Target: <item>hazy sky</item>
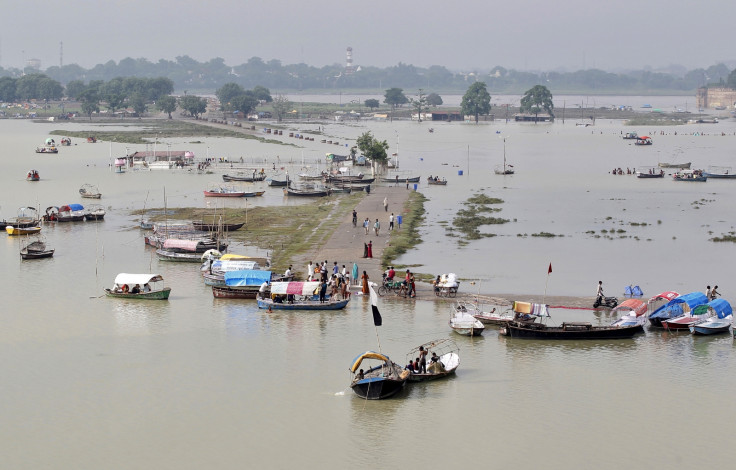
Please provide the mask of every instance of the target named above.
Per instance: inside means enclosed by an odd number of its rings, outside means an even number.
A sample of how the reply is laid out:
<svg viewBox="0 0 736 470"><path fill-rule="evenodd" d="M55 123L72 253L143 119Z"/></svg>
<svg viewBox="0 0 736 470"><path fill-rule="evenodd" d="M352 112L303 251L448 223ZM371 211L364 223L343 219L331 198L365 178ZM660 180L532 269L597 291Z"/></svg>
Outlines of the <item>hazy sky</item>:
<svg viewBox="0 0 736 470"><path fill-rule="evenodd" d="M733 46L733 27L736 20L736 3L729 0L623 0L602 2L593 0L518 0L503 2L484 0L258 0L1 0L4 24L0 30L0 66L19 67L28 59L40 59L42 68L60 64L60 42L63 42L63 64L76 63L86 68L111 60L118 61L126 57L171 60L183 54L202 62L220 56L229 65L239 65L255 55L267 61L275 58L286 64L302 62L316 66L344 63L346 48L352 46L355 65L391 66L401 62L418 66L443 65L453 70L489 69L496 65L521 70L541 70L595 68L608 70L656 68L677 63L690 69L725 62L736 63L736 50Z"/></svg>

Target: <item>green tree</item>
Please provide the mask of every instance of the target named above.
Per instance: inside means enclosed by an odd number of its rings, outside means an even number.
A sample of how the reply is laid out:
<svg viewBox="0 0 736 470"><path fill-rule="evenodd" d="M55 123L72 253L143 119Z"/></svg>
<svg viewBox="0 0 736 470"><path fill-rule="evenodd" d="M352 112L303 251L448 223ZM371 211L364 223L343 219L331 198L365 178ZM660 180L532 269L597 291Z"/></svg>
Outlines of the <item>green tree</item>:
<svg viewBox="0 0 736 470"><path fill-rule="evenodd" d="M88 116L91 121L91 113L99 113L99 96L96 88L88 88L78 96L81 101L81 109L84 114L88 115Z"/></svg>
<svg viewBox="0 0 736 470"><path fill-rule="evenodd" d="M730 88L735 89L736 89L736 69L735 69L729 73L727 80L727 84Z"/></svg>
<svg viewBox="0 0 736 470"><path fill-rule="evenodd" d="M480 114L485 115L489 114L491 108L490 103L491 97L486 88L486 84L483 82L474 82L468 89L464 95L461 102L461 109L463 114L474 116L476 124L478 123Z"/></svg>
<svg viewBox="0 0 736 470"><path fill-rule="evenodd" d="M396 107L398 107L409 102L408 98L403 94L403 89L399 88L391 88L386 90L384 97L385 97L384 102L385 103L390 105L392 109L392 118L395 111Z"/></svg>
<svg viewBox="0 0 736 470"><path fill-rule="evenodd" d="M246 116L250 113L256 108L258 104L258 100L253 96L252 92L245 92L237 96L231 98L230 103L232 111L240 111Z"/></svg>
<svg viewBox="0 0 736 470"><path fill-rule="evenodd" d="M129 99L129 103L139 118L147 111L147 104L144 95L140 92L136 92L131 95Z"/></svg>
<svg viewBox="0 0 736 470"><path fill-rule="evenodd" d="M422 89L420 87L418 97L417 99L409 99L412 105L417 113L418 117L418 122L422 122L422 111L428 107L427 98Z"/></svg>
<svg viewBox="0 0 736 470"><path fill-rule="evenodd" d="M206 99L197 96L191 95L187 95L180 98L179 102L179 106L186 111L190 113L195 119L199 119L200 115L206 113L207 103Z"/></svg>
<svg viewBox="0 0 736 470"><path fill-rule="evenodd" d="M262 86L258 85L253 88L252 92L255 97L258 101L263 101L261 102L269 103L274 102L269 89Z"/></svg>
<svg viewBox="0 0 736 470"><path fill-rule="evenodd" d="M215 94L219 100L222 110L228 110L232 111L232 100L237 96L243 95L245 91L243 87L235 83L227 83L215 91Z"/></svg>
<svg viewBox="0 0 736 470"><path fill-rule="evenodd" d="M67 97L73 100L77 100L79 96L86 88L86 86L82 80L71 80L66 86L65 93Z"/></svg>
<svg viewBox="0 0 736 470"><path fill-rule="evenodd" d="M168 114L168 119L172 119L172 113L176 110L177 106L177 101L175 97L169 95L163 96L159 98L156 102L156 106L159 110Z"/></svg>
<svg viewBox="0 0 736 470"><path fill-rule="evenodd" d="M376 164L385 165L388 160L387 150L389 146L385 140L382 142L378 140L372 135L370 131L368 131L359 136L356 142L358 147L364 156Z"/></svg>
<svg viewBox="0 0 736 470"><path fill-rule="evenodd" d="M535 124L538 115L541 110L545 110L549 114L551 119L554 119L554 114L553 112L554 106L551 93L544 85L537 85L526 91L520 101L520 112L527 112L535 114Z"/></svg>
<svg viewBox="0 0 736 470"><path fill-rule="evenodd" d="M114 114L116 110L122 107L127 97L123 87L123 78L116 78L104 84L101 88L101 99L107 103L106 107Z"/></svg>
<svg viewBox="0 0 736 470"><path fill-rule="evenodd" d="M366 107L371 109L371 110L379 108L380 104L378 100L376 99L367 99L363 102Z"/></svg>
<svg viewBox="0 0 736 470"><path fill-rule="evenodd" d="M442 105L443 103L441 96L436 93L430 93L427 97L427 104L434 107Z"/></svg>
<svg viewBox="0 0 736 470"><path fill-rule="evenodd" d="M16 80L10 77L0 77L0 101L8 103L13 103L16 99Z"/></svg>
<svg viewBox="0 0 736 470"><path fill-rule="evenodd" d="M273 110L278 122L281 122L282 120L291 108L292 104L285 95L277 95L277 97L273 100L272 105Z"/></svg>

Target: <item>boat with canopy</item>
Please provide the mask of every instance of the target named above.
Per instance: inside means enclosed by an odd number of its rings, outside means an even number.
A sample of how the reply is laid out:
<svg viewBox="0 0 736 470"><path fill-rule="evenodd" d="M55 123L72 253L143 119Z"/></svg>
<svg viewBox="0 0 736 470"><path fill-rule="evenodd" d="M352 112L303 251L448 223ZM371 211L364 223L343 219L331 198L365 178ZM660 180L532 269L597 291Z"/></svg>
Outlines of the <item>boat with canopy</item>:
<svg viewBox="0 0 736 470"><path fill-rule="evenodd" d="M165 286L163 277L159 274L137 274L121 273L116 276L113 288L105 288L105 294L109 297L137 299L158 300L167 300L170 294L171 288Z"/></svg>
<svg viewBox="0 0 736 470"><path fill-rule="evenodd" d="M372 351L366 351L354 359L350 368L353 377L350 386L354 393L364 399L373 400L384 399L394 395L403 389L410 375L410 371L391 361L389 357L383 354ZM366 370L360 368L365 360L371 366Z"/></svg>
<svg viewBox="0 0 736 470"><path fill-rule="evenodd" d="M335 310L344 309L349 302L349 299L337 300L331 297L321 303L318 297L319 293L320 283L312 281L308 282L291 281L293 282L272 282L270 290L270 298L262 299L258 299L258 307L263 309L282 310Z"/></svg>

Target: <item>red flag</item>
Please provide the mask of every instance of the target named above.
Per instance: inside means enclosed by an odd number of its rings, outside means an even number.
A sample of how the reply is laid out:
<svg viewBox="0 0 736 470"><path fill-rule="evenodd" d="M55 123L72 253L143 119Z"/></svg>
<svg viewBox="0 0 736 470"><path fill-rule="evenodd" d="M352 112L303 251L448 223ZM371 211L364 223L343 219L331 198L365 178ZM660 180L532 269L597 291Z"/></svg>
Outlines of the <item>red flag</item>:
<svg viewBox="0 0 736 470"><path fill-rule="evenodd" d="M548 270L548 275L552 273L552 266L550 262Z"/></svg>

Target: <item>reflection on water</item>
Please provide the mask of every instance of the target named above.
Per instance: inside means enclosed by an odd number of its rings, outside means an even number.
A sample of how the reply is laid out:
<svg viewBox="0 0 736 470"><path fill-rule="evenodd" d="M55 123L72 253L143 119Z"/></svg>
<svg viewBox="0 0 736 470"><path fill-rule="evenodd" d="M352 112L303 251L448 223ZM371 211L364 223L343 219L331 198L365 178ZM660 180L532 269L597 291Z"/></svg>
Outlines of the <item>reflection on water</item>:
<svg viewBox="0 0 736 470"><path fill-rule="evenodd" d="M201 190L220 176L181 172L110 172L107 144L78 144L51 156L32 153L51 126L3 120L2 218L14 216L18 207L60 205L79 201L77 189L85 182L99 186L108 214L104 222L44 225L42 233L56 252L52 259L20 262L20 241L7 236L0 247L0 282L6 294L0 315L1 429L5 467L128 468L166 459L166 467L196 466L286 468L300 462L319 468L373 468L378 461L387 466L465 467L478 464L480 448L501 468L692 468L731 462L726 452L736 411L725 405L708 414L669 408L672 401L723 405L736 385L736 354L732 336L702 337L651 329L627 341L551 342L500 337L497 328L487 327L482 337L459 337L447 325L453 301L425 302L387 296L380 300L384 326L374 328L369 300L356 295L343 312L264 312L251 301L213 299L195 264L159 262L152 249L146 248L130 210L162 207L165 186L169 206L207 207ZM684 136L698 126L667 128L650 149L633 148L620 139L621 122L601 121L591 130L560 123L539 126L497 122L477 126L444 123L428 134L425 124L405 122L311 123L295 125L350 142L367 129L392 144L400 134L402 170L448 178L447 187L419 187L429 198L421 243L398 261L434 275L453 271L463 279L483 279L482 290L493 292L594 295L596 281L603 278L610 296L635 282L649 294L674 289L684 292L731 277L728 262L736 252L731 244L708 245L710 236L731 231L728 215L736 186L729 181L695 187L664 180L654 182L607 174L613 166L655 165L676 155L701 165L727 163L732 155L734 122L718 124L728 135ZM401 364L411 348L435 338L452 338L461 349L457 376L433 383L411 384L394 399L364 402L348 389L350 360L364 351L379 349ZM444 231L463 201L480 190L505 200L500 215L513 221L487 230L498 235L461 246ZM302 149L218 137L199 145L172 138L172 148L192 148L195 153L296 162L290 173L301 166ZM173 292L168 302L100 298L119 272L160 272ZM606 324L615 319L606 311L553 309L551 322L578 321ZM504 150L495 130L507 137L507 151L518 171L513 177L496 177L491 171ZM709 438L700 440L708 453L670 446L673 436L692 435L695 430ZM264 187L267 193L247 204L282 205L283 194ZM311 143L303 150L310 165L333 148ZM43 173L38 185L23 180L30 165ZM706 247L685 262L673 253L690 253L693 246ZM564 236L550 238L530 236L541 231ZM620 446L644 437L647 445ZM125 151L115 143L113 154Z"/></svg>

